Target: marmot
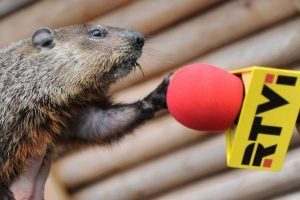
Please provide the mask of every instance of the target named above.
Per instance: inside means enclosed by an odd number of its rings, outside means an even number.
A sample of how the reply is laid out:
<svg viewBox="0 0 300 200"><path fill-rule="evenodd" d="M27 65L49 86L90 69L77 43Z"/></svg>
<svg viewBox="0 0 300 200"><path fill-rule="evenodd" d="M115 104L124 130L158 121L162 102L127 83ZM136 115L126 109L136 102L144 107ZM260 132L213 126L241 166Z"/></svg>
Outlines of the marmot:
<svg viewBox="0 0 300 200"><path fill-rule="evenodd" d="M24 172L24 168L37 159L45 163L49 162L57 157L67 150L93 144L105 144L112 143L131 131L147 119L153 118L156 111L166 108L165 95L169 80L169 76L151 93L142 100L129 104L116 104L111 102L109 91L110 85L129 74L138 65L137 60L141 55L145 39L142 34L134 31L100 25L85 24L87 25L76 25L54 30L50 28L41 28L34 33L32 38L20 41L0 50L0 199L14 199L9 190L11 183Z"/></svg>

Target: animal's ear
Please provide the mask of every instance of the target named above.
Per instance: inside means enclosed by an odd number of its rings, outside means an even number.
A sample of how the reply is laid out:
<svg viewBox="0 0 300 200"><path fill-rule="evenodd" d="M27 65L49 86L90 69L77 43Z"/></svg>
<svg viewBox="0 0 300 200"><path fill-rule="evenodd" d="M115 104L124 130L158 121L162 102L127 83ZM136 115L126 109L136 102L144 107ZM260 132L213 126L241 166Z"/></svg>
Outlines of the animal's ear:
<svg viewBox="0 0 300 200"><path fill-rule="evenodd" d="M37 47L40 48L52 48L54 45L54 41L53 43L54 37L54 32L51 28L45 27L38 29L32 36L32 44Z"/></svg>

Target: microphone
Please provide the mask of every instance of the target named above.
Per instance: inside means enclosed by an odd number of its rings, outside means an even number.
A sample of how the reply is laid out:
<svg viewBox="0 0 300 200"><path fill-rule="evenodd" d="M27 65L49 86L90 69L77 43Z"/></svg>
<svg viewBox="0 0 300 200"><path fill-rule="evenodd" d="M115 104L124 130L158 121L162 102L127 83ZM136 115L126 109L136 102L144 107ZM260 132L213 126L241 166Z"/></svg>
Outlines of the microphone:
<svg viewBox="0 0 300 200"><path fill-rule="evenodd" d="M285 158L300 109L300 72L289 70L277 69L257 66L229 72L208 64L191 64L180 69L172 75L167 91L167 104L170 114L179 122L187 127L201 131L222 131L226 130L226 139L227 165L231 167L263 170L272 171L280 171L284 162Z"/></svg>
<svg viewBox="0 0 300 200"><path fill-rule="evenodd" d="M167 103L169 111L175 119L187 127L201 131L223 131L229 128L234 122L241 108L243 96L243 84L241 79L234 75L226 71L208 64L192 64L177 71L172 77L167 92Z"/></svg>

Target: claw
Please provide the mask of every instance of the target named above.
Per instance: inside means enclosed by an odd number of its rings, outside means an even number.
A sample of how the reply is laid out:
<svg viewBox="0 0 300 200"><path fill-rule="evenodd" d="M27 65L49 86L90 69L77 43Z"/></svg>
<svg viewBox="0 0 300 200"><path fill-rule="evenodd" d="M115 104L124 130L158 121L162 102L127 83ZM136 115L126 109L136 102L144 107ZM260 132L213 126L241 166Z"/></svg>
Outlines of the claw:
<svg viewBox="0 0 300 200"><path fill-rule="evenodd" d="M161 109L163 109L167 108L166 101L166 94L167 90L172 74L169 74L154 91L149 94L145 99L147 101L151 103L155 109L157 111Z"/></svg>

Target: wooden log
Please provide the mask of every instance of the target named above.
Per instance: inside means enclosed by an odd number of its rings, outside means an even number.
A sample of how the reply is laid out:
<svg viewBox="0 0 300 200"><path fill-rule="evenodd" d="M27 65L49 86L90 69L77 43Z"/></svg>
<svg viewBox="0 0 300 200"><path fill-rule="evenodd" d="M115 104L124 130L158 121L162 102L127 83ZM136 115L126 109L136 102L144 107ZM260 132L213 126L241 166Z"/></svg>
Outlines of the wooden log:
<svg viewBox="0 0 300 200"><path fill-rule="evenodd" d="M299 200L300 198L300 191L296 192L290 193L277 197L271 199L275 200Z"/></svg>
<svg viewBox="0 0 300 200"><path fill-rule="evenodd" d="M118 145L113 148L107 148L107 146L89 150L79 154L72 155L61 160L56 163L57 172L64 183L68 188L74 188L92 181L98 180L103 177L124 169L141 162L159 155L161 155L189 143L203 139L206 135L184 127L178 123L177 124L171 116L166 116L156 121L151 122L147 125L137 130L135 134L127 137ZM91 163L88 165L85 163Z"/></svg>
<svg viewBox="0 0 300 200"><path fill-rule="evenodd" d="M5 46L14 41L30 36L35 29L42 26L58 27L72 24L83 23L93 19L119 6L134 0L86 0L85 1L79 0L44 0L46 1L41 1L10 16L0 21L1 38L0 39L0 48ZM16 31L16 27L18 27L18 31Z"/></svg>
<svg viewBox="0 0 300 200"><path fill-rule="evenodd" d="M119 144L125 148L119 148L113 149L113 153L105 151L101 157L102 148L81 154L77 154L58 163L59 173L63 181L69 188L73 188L81 184L89 181L93 181L112 172L117 168L120 169L126 166L131 166L147 159L150 157L159 155L162 152L161 147L171 150L174 143L177 145L182 142L186 144L184 141L189 137L194 137L190 134L179 133L183 130L175 128L171 130L173 137L164 134L160 127L178 127L177 123L169 118L163 121L154 121L143 127L142 129L138 130L136 135L132 138L128 138L128 145ZM292 21L248 38L242 40L218 50L196 61L203 61L217 65L229 70L242 66L250 66L256 64L262 65L277 66L284 64L282 60L288 63L292 62L297 56L287 53L291 50L294 52L299 52L300 44L296 39L300 33L295 26L296 21ZM162 79L166 75L162 74L161 76L146 82L119 92L115 94L117 101L132 102L148 94ZM124 160L123 152L128 152L135 155L136 160ZM150 141L146 144L150 147L145 149L137 144L143 141ZM157 139L165 141L165 145L156 146ZM105 156L115 159L101 163ZM146 138L144 139L137 139L137 143L129 142L136 137ZM91 163L91 165L80 164L84 158L86 163ZM244 54L240 54L241 49L247 49ZM155 134L155 137L148 137L144 132L151 135ZM82 172L74 171L74 165ZM140 150L133 150L136 144ZM122 160L122 164L113 160ZM265 44L272 44L269 49ZM260 58L260 54L265 55L265 57ZM182 138L174 135L182 135ZM284 40L282 34L286 36ZM286 55L291 56L286 59ZM285 59L280 59L282 55ZM236 59L237 64L233 64ZM94 158L98 158L99 162ZM237 55L237 57L230 56Z"/></svg>
<svg viewBox="0 0 300 200"><path fill-rule="evenodd" d="M298 0L294 0L295 5L296 5L300 12L300 1Z"/></svg>
<svg viewBox="0 0 300 200"><path fill-rule="evenodd" d="M100 197L112 200L143 199L150 195L170 189L187 182L222 171L226 170L225 153L225 140L224 135L218 136L168 155L159 158L150 162L145 163L141 165L110 177L92 185L74 194L74 199L78 200L85 199L96 199ZM299 145L299 134L295 134L293 145ZM185 200L190 198L181 198Z"/></svg>
<svg viewBox="0 0 300 200"><path fill-rule="evenodd" d="M300 41L299 37L300 33L300 18L298 17L294 19L267 30L248 38L242 40L227 46L219 50L215 51L200 58L193 62L205 62L210 63L223 68L232 70L238 67L239 68L251 65L263 65L273 67L280 67L287 64L294 62L300 59Z"/></svg>
<svg viewBox="0 0 300 200"><path fill-rule="evenodd" d="M170 25L177 21L181 20L198 12L222 0L184 0L186 1L178 0L169 1L155 0L145 0L143 1L138 1L121 8L100 18L93 21L94 23L107 24L113 26L127 28L135 30L140 31L147 35L152 34L157 31Z"/></svg>
<svg viewBox="0 0 300 200"><path fill-rule="evenodd" d="M145 73L147 77L151 76L181 65L203 54L216 48L238 39L246 35L279 21L296 14L298 10L293 1L271 0L267 1L255 0L249 1L232 1L209 12L200 15L160 34L150 40L145 47L145 52L142 57L141 62ZM143 79L143 76L130 76L126 81L122 81L114 88L117 90L128 86ZM152 53L153 55L149 57Z"/></svg>
<svg viewBox="0 0 300 200"><path fill-rule="evenodd" d="M0 18L9 14L14 11L15 11L19 9L36 1L38 0L1 0L0 3Z"/></svg>
<svg viewBox="0 0 300 200"><path fill-rule="evenodd" d="M168 188L174 187L183 182L192 180L202 176L206 176L217 171L223 170L226 168L225 155L225 141L224 134L206 141L195 145L158 159L144 164L120 174L118 174L88 187L74 194L73 198L76 200L97 199L100 197L104 199L115 200L145 199L146 196Z"/></svg>
<svg viewBox="0 0 300 200"><path fill-rule="evenodd" d="M68 194L67 193L66 188L62 184L59 179L56 173L55 169L52 169L47 180L45 187L45 200L68 200L70 199Z"/></svg>
<svg viewBox="0 0 300 200"><path fill-rule="evenodd" d="M295 126L294 131L294 133L293 133L289 147L289 150L293 149L293 148L298 146L300 142L300 134L296 128ZM297 70L300 70L300 68L297 68Z"/></svg>
<svg viewBox="0 0 300 200"><path fill-rule="evenodd" d="M294 62L293 62L287 65L287 67L296 67L300 66L300 61L299 60Z"/></svg>
<svg viewBox="0 0 300 200"><path fill-rule="evenodd" d="M268 172L258 171L236 170L192 184L191 185L154 199L157 200L171 200L194 199L211 199L222 199L226 200L237 199L265 199L281 192L290 190L291 189L295 189L300 187L300 147L291 151L288 155L283 168L281 172Z"/></svg>

